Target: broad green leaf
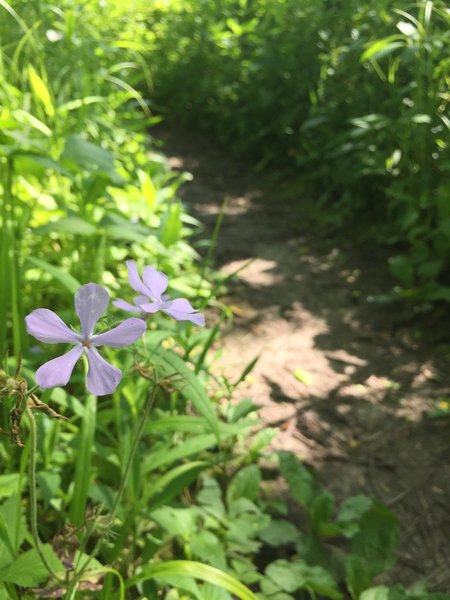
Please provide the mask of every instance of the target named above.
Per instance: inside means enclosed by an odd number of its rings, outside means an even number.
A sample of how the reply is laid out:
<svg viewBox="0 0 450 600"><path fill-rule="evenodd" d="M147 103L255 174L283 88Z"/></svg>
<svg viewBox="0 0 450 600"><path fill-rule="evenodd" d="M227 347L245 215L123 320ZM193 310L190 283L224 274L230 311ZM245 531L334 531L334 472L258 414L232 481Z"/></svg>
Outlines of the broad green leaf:
<svg viewBox="0 0 450 600"><path fill-rule="evenodd" d="M326 534L326 527L323 526L328 524L334 511L334 497L330 492L322 491L314 498L311 511L311 518L313 529L320 534Z"/></svg>
<svg viewBox="0 0 450 600"><path fill-rule="evenodd" d="M48 579L49 574L40 557L35 548L21 554L10 564L0 569L0 581L14 583L23 587L35 586ZM49 544L41 545L41 550L50 567L56 572L63 572L63 567Z"/></svg>
<svg viewBox="0 0 450 600"><path fill-rule="evenodd" d="M361 495L357 495L345 499L340 506L338 514L336 518L337 523L342 524L358 520L373 506L373 499L367 496Z"/></svg>
<svg viewBox="0 0 450 600"><path fill-rule="evenodd" d="M222 491L217 481L211 477L203 476L203 486L200 492L198 493L197 498L198 503L205 508L208 513L218 520L222 520L225 516L226 512L224 504L222 500Z"/></svg>
<svg viewBox="0 0 450 600"><path fill-rule="evenodd" d="M310 511L314 500L319 492L317 483L314 474L301 464L297 458L291 452L279 452L280 462L280 469L283 476L289 485L290 490L295 500L308 511Z"/></svg>
<svg viewBox="0 0 450 600"><path fill-rule="evenodd" d="M60 268L53 265L44 260L33 257L27 256L26 262L32 266L37 267L46 272L50 274L53 278L57 280L69 291L74 294L78 290L81 285L74 277Z"/></svg>
<svg viewBox="0 0 450 600"><path fill-rule="evenodd" d="M235 474L227 490L227 504L230 505L235 501L243 497L254 501L258 496L260 491L261 477L261 471L257 465L247 465Z"/></svg>
<svg viewBox="0 0 450 600"><path fill-rule="evenodd" d="M399 538L399 528L397 520L393 513L384 506L376 502L370 510L364 513L359 522L360 528L358 532L352 539L352 556L356 557L366 565L369 577L371 578L387 569L393 565L395 561L395 551L397 547ZM360 593L363 589L358 589L354 593Z"/></svg>
<svg viewBox="0 0 450 600"><path fill-rule="evenodd" d="M190 542L190 547L194 557L219 569L225 569L226 565L225 550L219 538L213 533L207 530L202 530L197 533Z"/></svg>
<svg viewBox="0 0 450 600"><path fill-rule="evenodd" d="M130 579L127 583L127 587L131 587L140 582L149 579L167 576L188 576L208 582L218 586L228 591L242 600L257 600L253 592L233 577L225 572L210 566L193 561L169 561L153 565L144 566L140 574Z"/></svg>
<svg viewBox="0 0 450 600"><path fill-rule="evenodd" d="M55 113L54 105L53 104L50 93L47 86L43 80L38 74L35 70L32 65L28 65L28 73L32 89L35 96L43 106L46 113L49 117L53 117Z"/></svg>
<svg viewBox="0 0 450 600"><path fill-rule="evenodd" d="M14 493L18 491L18 486L20 478L20 473L10 473L6 474L0 475L0 498L5 497L9 497Z"/></svg>
<svg viewBox="0 0 450 600"><path fill-rule="evenodd" d="M114 162L114 155L109 151L93 143L86 140L82 137L78 135L71 135L66 140L62 157L65 160L71 161L80 167L89 171L100 171L108 175L114 181L121 179L115 171Z"/></svg>
<svg viewBox="0 0 450 600"><path fill-rule="evenodd" d="M358 599L362 591L370 587L372 578L369 572L370 567L366 562L365 558L355 555L346 556L345 563L345 575L347 587L351 595L354 600Z"/></svg>
<svg viewBox="0 0 450 600"><path fill-rule="evenodd" d="M197 523L199 511L196 507L184 508L175 508L168 506L164 506L151 512L151 518L161 527L172 536L181 536L184 538L190 538L197 532Z"/></svg>
<svg viewBox="0 0 450 600"><path fill-rule="evenodd" d="M71 173L60 163L45 155L31 152L17 152L16 166L22 174L31 171L34 166L34 170L35 173L39 167L43 172L48 169L62 174L68 177L71 177Z"/></svg>
<svg viewBox="0 0 450 600"><path fill-rule="evenodd" d="M333 600L340 600L342 595L338 588L336 583L330 573L321 567L313 567L300 560L290 562L281 559L270 564L265 570L266 576L272 580L282 590L289 593L302 589L309 590Z"/></svg>
<svg viewBox="0 0 450 600"><path fill-rule="evenodd" d="M259 534L259 537L267 544L275 547L291 543L296 541L299 539L300 533L292 523L284 520L272 520L268 526Z"/></svg>
<svg viewBox="0 0 450 600"><path fill-rule="evenodd" d="M389 600L390 595L389 590L386 586L377 586L366 590L359 596L359 600Z"/></svg>
<svg viewBox="0 0 450 600"><path fill-rule="evenodd" d="M27 534L26 528L26 524L23 512L23 506L17 490L11 495L0 505L0 538L3 542L0 545L0 566L3 566L5 560L11 558L11 552L14 557Z"/></svg>

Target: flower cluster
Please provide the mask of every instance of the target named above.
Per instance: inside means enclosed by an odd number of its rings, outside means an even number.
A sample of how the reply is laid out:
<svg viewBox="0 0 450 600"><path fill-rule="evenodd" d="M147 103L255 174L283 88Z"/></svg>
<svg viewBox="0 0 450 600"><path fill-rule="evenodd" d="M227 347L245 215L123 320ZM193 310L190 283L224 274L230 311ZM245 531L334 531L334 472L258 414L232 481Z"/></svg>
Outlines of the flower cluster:
<svg viewBox="0 0 450 600"><path fill-rule="evenodd" d="M139 276L135 261L127 261L130 286L141 295L134 298L134 305L122 300L115 301L113 305L130 312L139 313L139 317L128 318L113 329L99 334L94 334L94 328L106 310L109 303L109 293L102 287L94 283L89 283L80 287L75 296L75 308L80 321L81 333L76 332L67 326L55 312L45 308L36 309L25 318L28 333L40 341L46 343L69 343L74 347L68 352L43 364L35 373L36 381L41 388L49 388L67 385L75 365L82 355L86 356L88 364L86 383L88 390L99 397L114 392L122 377L122 372L104 359L96 348L100 346L107 346L117 348L129 346L140 338L146 330L145 317L160 310L177 320L189 320L201 326L205 324L204 316L196 311L186 299L171 299L165 294L168 284L166 275L149 266L143 268L143 282Z"/></svg>

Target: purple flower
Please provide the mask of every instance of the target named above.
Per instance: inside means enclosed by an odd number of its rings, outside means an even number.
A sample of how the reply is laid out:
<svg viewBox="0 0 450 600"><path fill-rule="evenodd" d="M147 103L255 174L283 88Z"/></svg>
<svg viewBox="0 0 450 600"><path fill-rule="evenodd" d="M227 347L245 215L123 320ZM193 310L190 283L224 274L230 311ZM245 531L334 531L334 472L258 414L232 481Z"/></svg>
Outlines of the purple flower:
<svg viewBox="0 0 450 600"><path fill-rule="evenodd" d="M170 300L169 295L164 293L168 286L168 279L166 275L150 266L144 267L142 279L140 278L135 261L130 260L126 262L128 270L129 281L132 288L140 294L134 298L134 304L119 299L112 302L116 307L134 313L154 313L160 310L177 320L188 320L200 326L205 326L205 317L192 307L189 301L185 299L178 299Z"/></svg>
<svg viewBox="0 0 450 600"><path fill-rule="evenodd" d="M69 352L42 365L35 374L36 381L41 388L49 388L67 385L76 363L84 353L88 360L87 388L94 395L101 396L114 392L122 377L121 371L107 362L95 348L104 345L112 347L125 347L135 342L144 332L147 325L139 318L129 318L111 330L97 335L93 335L94 327L107 308L109 301L109 294L104 288L94 283L90 283L80 287L75 296L75 308L81 323L81 334L74 332L53 311L44 308L36 309L25 318L28 333L43 343L69 343L75 346Z"/></svg>

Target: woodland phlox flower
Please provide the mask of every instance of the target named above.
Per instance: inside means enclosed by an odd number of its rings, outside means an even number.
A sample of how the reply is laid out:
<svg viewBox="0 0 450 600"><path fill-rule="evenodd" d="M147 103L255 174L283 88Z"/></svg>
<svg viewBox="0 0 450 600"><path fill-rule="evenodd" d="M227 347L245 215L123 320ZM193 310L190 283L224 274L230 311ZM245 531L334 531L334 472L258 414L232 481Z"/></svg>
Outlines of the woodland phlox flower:
<svg viewBox="0 0 450 600"><path fill-rule="evenodd" d="M41 388L49 388L67 385L76 363L84 353L88 360L87 388L93 395L101 396L114 392L122 377L122 372L104 359L97 350L97 346L108 346L118 348L130 345L143 335L147 325L142 319L136 318L127 319L109 331L95 335L93 333L95 326L109 304L109 293L102 287L94 283L89 283L80 287L75 296L74 302L81 326L81 333L75 332L64 323L57 314L47 308L39 308L30 313L25 319L28 333L40 341L46 343L68 343L74 346L68 353L44 363L35 373L36 381Z"/></svg>
<svg viewBox="0 0 450 600"><path fill-rule="evenodd" d="M205 317L192 307L188 300L181 298L171 300L168 294L164 293L168 286L168 279L166 275L150 266L144 266L142 274L142 278L139 276L136 264L134 260L128 260L126 263L128 271L129 282L132 288L141 295L135 296L133 304L121 299L113 301L113 305L126 311L143 315L151 314L161 310L176 320L188 320L200 326L205 326Z"/></svg>

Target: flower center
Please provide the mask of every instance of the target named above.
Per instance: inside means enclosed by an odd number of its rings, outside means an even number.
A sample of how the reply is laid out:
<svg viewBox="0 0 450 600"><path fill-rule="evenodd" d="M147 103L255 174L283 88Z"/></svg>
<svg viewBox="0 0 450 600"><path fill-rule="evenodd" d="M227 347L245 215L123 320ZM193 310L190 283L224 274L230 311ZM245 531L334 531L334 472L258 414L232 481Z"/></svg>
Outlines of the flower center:
<svg viewBox="0 0 450 600"><path fill-rule="evenodd" d="M81 341L82 346L88 348L90 347L90 340L87 338L86 338Z"/></svg>

